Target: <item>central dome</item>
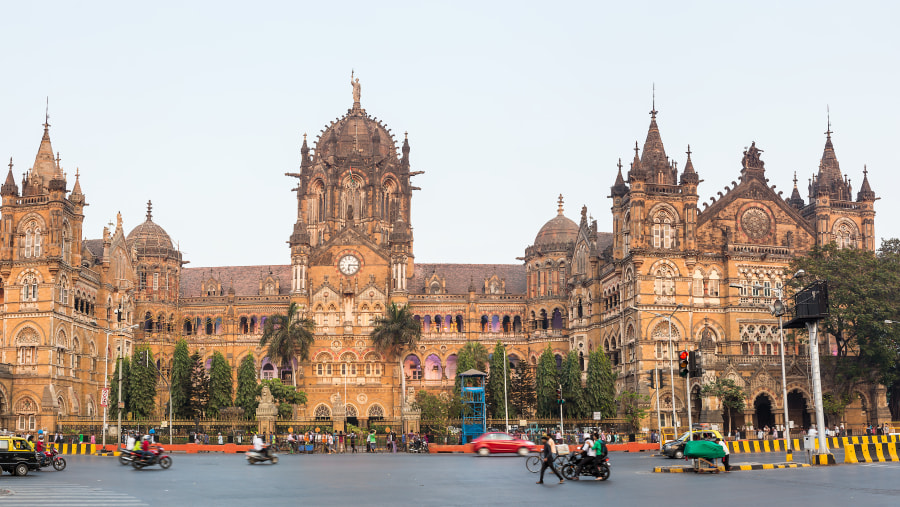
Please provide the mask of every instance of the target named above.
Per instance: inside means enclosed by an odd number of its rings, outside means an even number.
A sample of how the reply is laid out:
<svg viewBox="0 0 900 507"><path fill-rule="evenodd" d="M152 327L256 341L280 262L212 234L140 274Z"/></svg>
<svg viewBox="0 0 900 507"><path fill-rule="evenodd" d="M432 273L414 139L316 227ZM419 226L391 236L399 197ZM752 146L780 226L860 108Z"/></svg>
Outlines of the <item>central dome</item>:
<svg viewBox="0 0 900 507"><path fill-rule="evenodd" d="M397 160L398 155L395 141L389 129L380 121L368 115L363 108L354 107L344 116L331 123L323 130L316 143L315 162L324 161L334 164L336 159L369 159L376 163L385 159L392 160Z"/></svg>
<svg viewBox="0 0 900 507"><path fill-rule="evenodd" d="M138 255L145 256L158 256L177 255L170 237L162 227L152 221L151 206L148 202L148 209L146 221L134 228L126 237L126 244L137 251Z"/></svg>
<svg viewBox="0 0 900 507"><path fill-rule="evenodd" d="M575 222L563 215L562 197L560 196L558 211L558 215L544 224L536 236L534 243L536 247L574 242L577 238L579 227Z"/></svg>

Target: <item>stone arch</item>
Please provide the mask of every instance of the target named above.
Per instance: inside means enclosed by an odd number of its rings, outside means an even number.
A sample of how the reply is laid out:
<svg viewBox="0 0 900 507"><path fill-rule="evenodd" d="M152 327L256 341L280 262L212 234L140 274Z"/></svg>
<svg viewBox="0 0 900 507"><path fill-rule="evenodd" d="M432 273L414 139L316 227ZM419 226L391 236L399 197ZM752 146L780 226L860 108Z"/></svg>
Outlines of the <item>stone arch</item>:
<svg viewBox="0 0 900 507"><path fill-rule="evenodd" d="M434 353L427 355L425 360L424 371L424 376L425 380L439 380L442 378L443 370L439 356Z"/></svg>
<svg viewBox="0 0 900 507"><path fill-rule="evenodd" d="M330 408L327 404L321 403L315 407L314 412L313 411L315 420L320 421L324 421L331 420L332 414L331 406Z"/></svg>
<svg viewBox="0 0 900 507"><path fill-rule="evenodd" d="M16 414L37 414L40 406L30 394L23 394L25 395L20 395L14 404L14 410Z"/></svg>
<svg viewBox="0 0 900 507"><path fill-rule="evenodd" d="M382 405L376 402L370 405L367 411L367 415L370 421L376 420L380 420L384 419L385 415L385 411Z"/></svg>
<svg viewBox="0 0 900 507"><path fill-rule="evenodd" d="M660 259L650 265L647 274L651 276L655 276L657 272L660 268L665 267L669 269L673 272L673 277L676 278L682 277L681 272L676 264L670 260L663 258L665 259Z"/></svg>
<svg viewBox="0 0 900 507"><path fill-rule="evenodd" d="M18 330L14 332L15 337L15 346L23 345L38 346L43 341L41 338L40 328L35 327L29 323L24 323Z"/></svg>
<svg viewBox="0 0 900 507"><path fill-rule="evenodd" d="M649 219L650 222L655 222L661 214L667 214L673 225L679 224L681 222L679 213L677 211L671 204L664 202L656 204L650 208L646 215Z"/></svg>

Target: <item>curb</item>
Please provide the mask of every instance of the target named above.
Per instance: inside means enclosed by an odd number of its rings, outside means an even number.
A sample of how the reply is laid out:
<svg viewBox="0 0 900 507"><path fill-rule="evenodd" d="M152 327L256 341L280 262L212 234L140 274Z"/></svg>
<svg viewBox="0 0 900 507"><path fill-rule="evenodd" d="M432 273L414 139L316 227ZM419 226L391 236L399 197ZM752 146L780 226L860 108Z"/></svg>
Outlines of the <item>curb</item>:
<svg viewBox="0 0 900 507"><path fill-rule="evenodd" d="M800 463L777 463L773 464L757 464L731 465L731 471L771 470L776 469L801 468L810 467L810 464ZM655 467L651 472L658 473L677 473L694 472L694 467L690 466L666 466L662 467ZM720 465L717 467L720 472L724 472L724 466Z"/></svg>

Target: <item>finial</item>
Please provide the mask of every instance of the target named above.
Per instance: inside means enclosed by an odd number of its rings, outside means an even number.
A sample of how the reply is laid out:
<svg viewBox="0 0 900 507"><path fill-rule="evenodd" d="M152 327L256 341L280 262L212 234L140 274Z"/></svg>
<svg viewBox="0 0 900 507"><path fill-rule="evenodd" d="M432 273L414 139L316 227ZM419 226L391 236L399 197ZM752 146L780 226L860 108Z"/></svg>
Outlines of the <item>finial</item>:
<svg viewBox="0 0 900 507"><path fill-rule="evenodd" d="M147 220L151 222L152 216L152 201L148 199L147 206Z"/></svg>
<svg viewBox="0 0 900 507"><path fill-rule="evenodd" d="M826 134L829 139L832 133L831 129L830 116L830 106L826 104L827 116L827 129Z"/></svg>
<svg viewBox="0 0 900 507"><path fill-rule="evenodd" d="M58 168L60 167L60 163L61 159L59 151L58 153L57 151L56 164Z"/></svg>
<svg viewBox="0 0 900 507"><path fill-rule="evenodd" d="M634 150L635 152L635 156L637 157L639 150L638 143L637 139L635 142L635 146Z"/></svg>
<svg viewBox="0 0 900 507"><path fill-rule="evenodd" d="M623 166L621 161L621 157L620 159L619 157L617 166L620 172Z"/></svg>
<svg viewBox="0 0 900 507"><path fill-rule="evenodd" d="M687 146L687 151L686 153L688 157L689 160L692 152L689 143Z"/></svg>
<svg viewBox="0 0 900 507"><path fill-rule="evenodd" d="M563 215L563 197L561 193L558 198L558 215Z"/></svg>
<svg viewBox="0 0 900 507"><path fill-rule="evenodd" d="M863 174L864 172L864 177L867 176L867 167L865 163L864 165L864 169ZM10 168L12 166L11 162L10 164Z"/></svg>
<svg viewBox="0 0 900 507"><path fill-rule="evenodd" d="M798 172L794 171L793 184L794 182L794 188L797 188L797 181L798 181L797 177L797 173Z"/></svg>
<svg viewBox="0 0 900 507"><path fill-rule="evenodd" d="M76 167L76 180L78 180L80 176L80 168L78 167Z"/></svg>
<svg viewBox="0 0 900 507"><path fill-rule="evenodd" d="M653 83L652 92L652 108L650 113L652 119L655 119L657 112L655 108L655 82Z"/></svg>
<svg viewBox="0 0 900 507"><path fill-rule="evenodd" d="M304 142L306 141L307 137L307 133L303 133L303 138Z"/></svg>
<svg viewBox="0 0 900 507"><path fill-rule="evenodd" d="M12 157L10 157L9 166L8 164L10 172L12 172L13 166L13 161Z"/></svg>
<svg viewBox="0 0 900 507"><path fill-rule="evenodd" d="M46 101L45 118L45 122L43 125L46 132L50 126L49 121L49 97L47 96Z"/></svg>
<svg viewBox="0 0 900 507"><path fill-rule="evenodd" d="M404 139L407 140L408 140L408 133L406 130L404 133Z"/></svg>

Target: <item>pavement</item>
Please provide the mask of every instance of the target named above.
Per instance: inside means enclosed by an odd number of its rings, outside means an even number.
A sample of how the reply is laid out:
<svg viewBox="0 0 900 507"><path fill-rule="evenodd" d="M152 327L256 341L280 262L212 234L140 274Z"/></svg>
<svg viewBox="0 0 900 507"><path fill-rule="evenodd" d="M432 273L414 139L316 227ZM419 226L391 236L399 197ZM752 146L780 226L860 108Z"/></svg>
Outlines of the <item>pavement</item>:
<svg viewBox="0 0 900 507"><path fill-rule="evenodd" d="M469 506L572 505L608 503L623 505L782 505L812 505L895 506L900 504L900 462L770 470L725 474L656 474L651 471L655 466L679 464L677 460L655 457L649 453L611 453L612 473L608 481L577 481L560 485L545 476L545 485L536 485L537 475L526 471L524 457L503 456L375 454L350 455L281 455L279 464L248 465L242 454L177 454L169 471L153 468L139 470L119 465L116 458L91 456L67 456L68 466L62 473L46 469L23 477L0 476L0 506L61 505L133 506L137 505L242 506L252 505L279 506L285 505L340 506L380 505L401 506L461 505ZM766 455L752 455L752 459L767 459ZM767 453L776 461L784 457Z"/></svg>

